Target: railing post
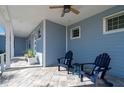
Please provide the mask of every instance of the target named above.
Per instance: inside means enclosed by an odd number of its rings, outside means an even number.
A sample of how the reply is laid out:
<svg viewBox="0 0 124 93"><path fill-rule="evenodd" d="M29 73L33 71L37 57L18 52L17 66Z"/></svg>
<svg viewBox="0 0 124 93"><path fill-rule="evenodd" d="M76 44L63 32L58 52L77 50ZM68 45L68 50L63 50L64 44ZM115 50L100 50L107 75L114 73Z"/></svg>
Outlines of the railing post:
<svg viewBox="0 0 124 93"><path fill-rule="evenodd" d="M1 72L5 71L4 70L4 54L1 54Z"/></svg>

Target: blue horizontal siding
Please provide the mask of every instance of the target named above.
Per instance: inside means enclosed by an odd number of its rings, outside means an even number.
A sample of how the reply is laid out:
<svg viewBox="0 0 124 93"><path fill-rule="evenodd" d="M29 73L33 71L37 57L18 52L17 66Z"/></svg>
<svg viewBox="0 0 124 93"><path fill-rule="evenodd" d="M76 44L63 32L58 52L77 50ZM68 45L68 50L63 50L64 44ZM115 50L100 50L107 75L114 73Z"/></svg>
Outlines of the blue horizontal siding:
<svg viewBox="0 0 124 93"><path fill-rule="evenodd" d="M74 62L78 62L82 63L87 62L94 62L96 56L103 52L107 52L111 57L112 58L110 66L113 68L110 70L110 74L118 76L124 78L124 59L123 54L124 56L124 32L120 32L111 34L103 35L103 17L107 16L120 11L124 10L124 6L117 6L103 12L88 18L77 23L73 24L68 27L68 49L71 49L74 53ZM81 26L81 38L73 40L70 40L70 29L76 26Z"/></svg>
<svg viewBox="0 0 124 93"><path fill-rule="evenodd" d="M64 56L66 48L66 27L62 25L52 22L48 20L46 22L46 66L53 66L57 65L57 58Z"/></svg>
<svg viewBox="0 0 124 93"><path fill-rule="evenodd" d="M31 48L34 52L34 54L35 52L37 57L38 55L38 64L39 62L42 67L43 63L43 55L42 57L43 53L43 21L41 21L41 22L32 32L27 38L28 42L30 39L30 42L29 42L31 46L30 45L30 50ZM38 31L42 32L41 33L41 37L37 39L35 39L35 46L34 43L34 36L35 38L37 34L38 36ZM29 48L29 47L28 46L28 48Z"/></svg>
<svg viewBox="0 0 124 93"><path fill-rule="evenodd" d="M26 39L21 37L14 37L14 56L24 56L24 54L26 50Z"/></svg>

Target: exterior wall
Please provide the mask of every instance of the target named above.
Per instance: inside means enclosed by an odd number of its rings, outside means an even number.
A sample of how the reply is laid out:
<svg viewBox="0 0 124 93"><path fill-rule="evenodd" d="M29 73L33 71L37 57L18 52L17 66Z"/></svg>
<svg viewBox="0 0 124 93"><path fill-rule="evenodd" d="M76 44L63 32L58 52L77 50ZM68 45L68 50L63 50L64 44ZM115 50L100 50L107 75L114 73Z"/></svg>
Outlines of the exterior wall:
<svg viewBox="0 0 124 93"><path fill-rule="evenodd" d="M4 53L5 49L5 35L0 35L0 51L3 51Z"/></svg>
<svg viewBox="0 0 124 93"><path fill-rule="evenodd" d="M42 53L43 51L43 39L41 38L37 40L36 41L36 52L38 53Z"/></svg>
<svg viewBox="0 0 124 93"><path fill-rule="evenodd" d="M66 49L66 27L62 25L55 23L54 23L50 21L46 20L46 66L52 66L57 64L57 59L58 57L62 57L65 53Z"/></svg>
<svg viewBox="0 0 124 93"><path fill-rule="evenodd" d="M38 60L41 66L43 66L43 22L41 22L39 28L38 29L40 29L41 35L41 37L40 38L36 40L36 55L38 56ZM37 30L37 31L38 31L39 30Z"/></svg>
<svg viewBox="0 0 124 93"><path fill-rule="evenodd" d="M40 38L36 40L36 52L38 52L42 53L43 51L43 23L42 21L39 28L41 33L41 37Z"/></svg>
<svg viewBox="0 0 124 93"><path fill-rule="evenodd" d="M26 39L24 38L18 37L14 37L14 56L24 56L24 52L26 51Z"/></svg>
<svg viewBox="0 0 124 93"><path fill-rule="evenodd" d="M33 51L34 47L34 40L35 36L36 36L38 31L40 30L41 32L41 38L37 39L35 39L36 40L36 44L38 44L41 43L41 45L40 46L40 47L39 48L39 45L36 45L36 53L37 52L40 50L38 49L41 47L40 51L42 48L44 46L41 46L42 45L44 44L42 44L43 38L42 34L43 36L43 22L41 22L34 30L27 39L28 40L30 40L30 43L31 47L30 47ZM39 42L40 43L38 43L38 42Z"/></svg>
<svg viewBox="0 0 124 93"><path fill-rule="evenodd" d="M28 46L28 50L29 48L33 50L33 44L34 46L33 41L34 35L32 34L26 39L28 40L28 44L31 44L30 45L30 48L29 46L29 45Z"/></svg>
<svg viewBox="0 0 124 93"><path fill-rule="evenodd" d="M43 22L41 22L34 30L28 38L27 40L30 40L30 43L31 47L30 48L35 52L38 57L38 60L41 66L43 63ZM41 37L37 39L35 39L35 45L34 42L34 38L37 37L38 34L37 34L40 29L41 35Z"/></svg>
<svg viewBox="0 0 124 93"><path fill-rule="evenodd" d="M103 52L107 52L111 57L111 61L110 66L113 68L110 70L110 74L118 76L124 78L124 59L123 54L124 56L124 32L115 33L111 34L108 34L104 35L103 32L103 17L107 16L120 11L124 10L124 6L117 6L110 9L96 15L88 18L72 25L68 26L68 51L69 49L72 50L74 53L74 61L77 62L83 63L84 62L94 62L96 56ZM81 28L81 38L72 40L70 40L70 29L76 26L80 26Z"/></svg>

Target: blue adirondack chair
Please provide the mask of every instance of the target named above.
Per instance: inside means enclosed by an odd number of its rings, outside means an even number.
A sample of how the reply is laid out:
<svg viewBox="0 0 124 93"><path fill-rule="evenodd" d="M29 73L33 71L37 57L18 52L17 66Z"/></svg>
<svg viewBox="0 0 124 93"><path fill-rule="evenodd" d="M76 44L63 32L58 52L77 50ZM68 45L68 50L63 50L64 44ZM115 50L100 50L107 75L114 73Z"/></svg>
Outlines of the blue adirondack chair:
<svg viewBox="0 0 124 93"><path fill-rule="evenodd" d="M99 74L99 79L105 80L104 79L104 77L107 71L111 69L109 66L110 60L111 60L110 56L106 53L102 53L104 54L99 54L101 55L97 56L94 63L85 63L81 64L81 70L80 74L81 82L83 81L83 76L85 75L91 78L91 79L96 85L96 80L98 77ZM89 69L88 67L89 64Z"/></svg>
<svg viewBox="0 0 124 93"><path fill-rule="evenodd" d="M68 51L65 55L65 57L58 58L58 71L60 71L60 68L61 66L66 68L68 73L68 75L70 70L72 67L72 63L71 65L73 58L73 52L72 51Z"/></svg>

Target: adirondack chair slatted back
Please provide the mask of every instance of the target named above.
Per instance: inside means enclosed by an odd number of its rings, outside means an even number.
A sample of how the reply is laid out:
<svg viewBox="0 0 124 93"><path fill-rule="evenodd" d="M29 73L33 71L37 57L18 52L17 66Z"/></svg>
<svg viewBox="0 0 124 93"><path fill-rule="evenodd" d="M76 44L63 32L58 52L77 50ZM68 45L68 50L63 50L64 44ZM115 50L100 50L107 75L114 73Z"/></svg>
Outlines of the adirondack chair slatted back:
<svg viewBox="0 0 124 93"><path fill-rule="evenodd" d="M68 51L65 56L65 58L66 64L67 64L71 65L71 62L73 58L73 52L72 51Z"/></svg>
<svg viewBox="0 0 124 93"><path fill-rule="evenodd" d="M97 66L101 67L108 68L111 58L110 57L107 53L102 53L104 54L100 54L100 55L96 57L95 64Z"/></svg>
<svg viewBox="0 0 124 93"><path fill-rule="evenodd" d="M109 65L111 59L109 55L106 53L102 53L104 54L100 54L100 55L96 57L95 62L95 66L92 71L92 74L94 74L94 72L96 69L103 68L107 69Z"/></svg>

